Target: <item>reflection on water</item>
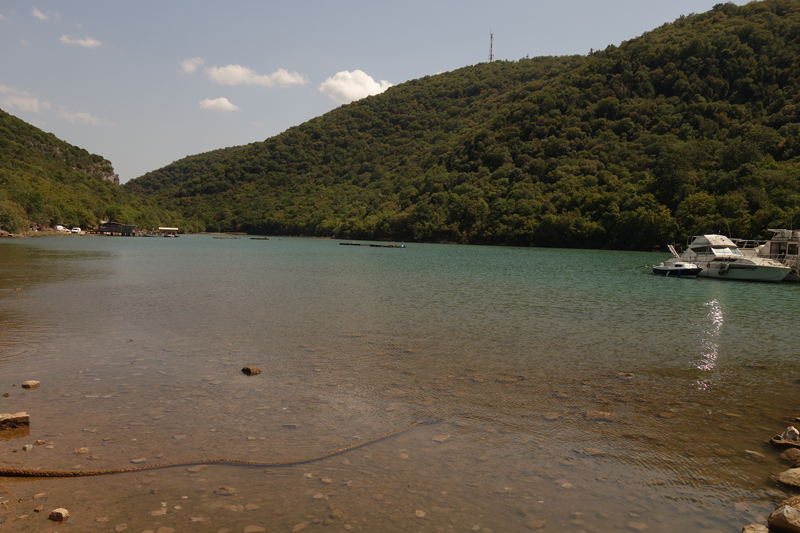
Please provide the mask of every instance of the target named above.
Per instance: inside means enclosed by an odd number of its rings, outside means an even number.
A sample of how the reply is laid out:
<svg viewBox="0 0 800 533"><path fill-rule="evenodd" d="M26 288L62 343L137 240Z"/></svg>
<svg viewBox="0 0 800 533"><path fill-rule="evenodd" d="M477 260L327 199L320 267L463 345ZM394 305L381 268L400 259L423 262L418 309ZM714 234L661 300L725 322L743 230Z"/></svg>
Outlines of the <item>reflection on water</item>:
<svg viewBox="0 0 800 533"><path fill-rule="evenodd" d="M401 249L343 247L334 241L294 239L255 241L186 236L179 239L71 238L0 242L0 328L0 412L27 410L32 416L31 434L0 443L0 461L47 469L124 467L143 457L148 464L214 458L273 462L308 457L397 429L416 419L434 422L340 456L315 463L273 469L220 465L194 470L181 467L99 478L0 483L0 501L25 499L47 491L46 506L74 508L83 530L108 530L123 522L136 531L168 527L214 531L260 525L270 531L327 525L361 531L515 530L543 525L554 531L665 531L734 530L766 513L785 493L767 478L782 465L765 443L792 413L784 398L796 393L798 372L793 338L774 332L791 328L798 304L796 286L656 278L635 267L655 261L638 253L417 245ZM20 531L39 531L44 520L22 504L0 509L0 517ZM26 379L40 379L42 388L27 393L12 385ZM244 365L258 365L265 372L249 378L238 371ZM24 453L20 446L39 440L46 443ZM235 488L234 494L219 494L221 485Z"/></svg>
<svg viewBox="0 0 800 533"><path fill-rule="evenodd" d="M707 309L707 314L705 318L705 326L701 334L701 355L695 366L700 370L709 371L714 371L717 363L719 348L719 340L723 323L723 313L719 303L716 299L704 304ZM704 378L697 382L699 388L706 390L710 389L712 385L712 378Z"/></svg>

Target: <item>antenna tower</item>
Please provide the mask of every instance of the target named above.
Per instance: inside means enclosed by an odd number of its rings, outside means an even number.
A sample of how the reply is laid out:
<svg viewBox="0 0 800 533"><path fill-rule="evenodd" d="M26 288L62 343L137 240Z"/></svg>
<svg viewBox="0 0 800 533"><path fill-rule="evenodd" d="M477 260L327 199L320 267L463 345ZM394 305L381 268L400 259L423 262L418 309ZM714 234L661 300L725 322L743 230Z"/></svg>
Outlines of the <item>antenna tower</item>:
<svg viewBox="0 0 800 533"><path fill-rule="evenodd" d="M490 29L490 43L489 58L489 62L493 62L493 34Z"/></svg>

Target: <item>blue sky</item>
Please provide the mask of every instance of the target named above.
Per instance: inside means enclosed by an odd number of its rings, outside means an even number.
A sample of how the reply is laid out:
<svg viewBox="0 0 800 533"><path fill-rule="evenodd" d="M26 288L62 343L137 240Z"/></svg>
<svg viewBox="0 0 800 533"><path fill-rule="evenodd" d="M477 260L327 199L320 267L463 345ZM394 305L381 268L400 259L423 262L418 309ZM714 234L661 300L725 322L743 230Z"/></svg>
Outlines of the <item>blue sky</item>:
<svg viewBox="0 0 800 533"><path fill-rule="evenodd" d="M51 0L30 2L0 1L0 108L68 142L109 159L124 182L191 154L263 140L357 98L380 92L391 85L488 61L490 30L494 35L494 59L515 60L529 56L582 54L630 39L686 14L706 12L721 0L511 0L442 2L437 0L389 2L348 1L142 0L123 2L103 0Z"/></svg>

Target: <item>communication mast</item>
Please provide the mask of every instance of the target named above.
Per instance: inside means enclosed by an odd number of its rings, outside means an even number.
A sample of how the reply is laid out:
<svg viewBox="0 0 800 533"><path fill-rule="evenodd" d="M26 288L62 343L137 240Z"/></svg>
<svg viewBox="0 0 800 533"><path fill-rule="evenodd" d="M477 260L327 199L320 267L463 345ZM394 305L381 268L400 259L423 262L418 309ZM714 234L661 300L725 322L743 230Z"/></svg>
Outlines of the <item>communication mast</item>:
<svg viewBox="0 0 800 533"><path fill-rule="evenodd" d="M493 62L493 34L490 28L490 43L489 58L489 62Z"/></svg>

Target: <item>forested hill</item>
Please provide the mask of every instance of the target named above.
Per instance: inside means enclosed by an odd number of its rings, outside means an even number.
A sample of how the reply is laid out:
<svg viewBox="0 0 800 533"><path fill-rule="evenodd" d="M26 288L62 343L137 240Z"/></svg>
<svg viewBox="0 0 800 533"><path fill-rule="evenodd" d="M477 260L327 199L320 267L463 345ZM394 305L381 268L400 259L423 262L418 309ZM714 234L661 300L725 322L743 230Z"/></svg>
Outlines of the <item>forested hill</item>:
<svg viewBox="0 0 800 533"><path fill-rule="evenodd" d="M5 112L0 109L0 230L15 232L26 227L27 223L32 222L48 226L62 225L95 228L101 218L111 218L120 222L138 224L142 227L152 227L179 219L177 215L126 192L112 181L116 176L110 161L71 145Z"/></svg>
<svg viewBox="0 0 800 533"><path fill-rule="evenodd" d="M188 157L130 182L126 189L155 197L164 206L180 210L194 229L329 236L355 238L634 249L653 249L695 233L718 232L744 237L759 237L767 227L787 227L800 221L800 1L770 0L741 6L721 3L708 13L686 16L637 38L586 56L537 58L483 64L405 83L378 95L342 107L263 142Z"/></svg>

